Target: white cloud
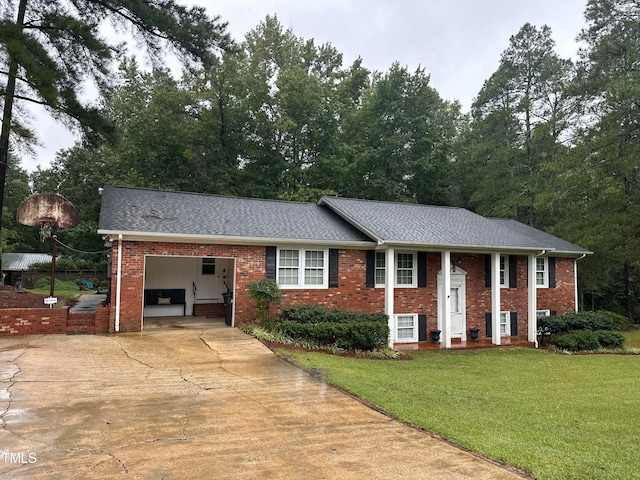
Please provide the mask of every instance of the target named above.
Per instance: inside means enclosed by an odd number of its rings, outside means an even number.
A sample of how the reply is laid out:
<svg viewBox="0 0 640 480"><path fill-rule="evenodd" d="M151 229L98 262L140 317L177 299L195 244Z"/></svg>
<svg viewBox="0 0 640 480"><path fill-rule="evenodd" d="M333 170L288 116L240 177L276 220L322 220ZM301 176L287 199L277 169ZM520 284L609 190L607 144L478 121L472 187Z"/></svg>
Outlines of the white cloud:
<svg viewBox="0 0 640 480"><path fill-rule="evenodd" d="M431 83L444 99L460 99L464 108L468 108L485 80L497 69L500 55L508 46L510 36L515 34L527 22L539 26L546 24L551 27L559 55L565 58L575 58L577 47L575 39L584 24L583 12L586 6L586 0L482 0L324 0L320 1L298 0L196 0L188 3L203 5L229 23L229 31L235 39L239 40L269 14L276 14L284 28L291 28L296 36L322 43L330 43L343 54L346 66L361 55L365 67L373 70L386 71L395 60L413 70L421 64L431 76ZM45 166L50 163L58 149L71 147L75 138L61 125L49 120L41 120L38 130L44 147L38 150L34 161L25 160L25 168L31 170L38 164Z"/></svg>

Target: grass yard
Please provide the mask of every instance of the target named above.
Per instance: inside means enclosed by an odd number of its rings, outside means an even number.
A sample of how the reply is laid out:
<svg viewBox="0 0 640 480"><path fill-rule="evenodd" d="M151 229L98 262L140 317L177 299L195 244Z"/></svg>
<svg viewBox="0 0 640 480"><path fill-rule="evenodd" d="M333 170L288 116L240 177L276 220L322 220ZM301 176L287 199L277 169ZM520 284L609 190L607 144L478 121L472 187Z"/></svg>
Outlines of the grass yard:
<svg viewBox="0 0 640 480"><path fill-rule="evenodd" d="M635 331L624 332L625 338L625 346L630 347L640 348L640 330L633 330Z"/></svg>
<svg viewBox="0 0 640 480"><path fill-rule="evenodd" d="M316 353L281 352L305 369L319 369L324 372L328 381L378 406L395 417L433 432L458 445L519 469L539 479L640 479L640 355L561 355L533 349L503 348L461 351L412 352L413 361L363 360Z"/></svg>

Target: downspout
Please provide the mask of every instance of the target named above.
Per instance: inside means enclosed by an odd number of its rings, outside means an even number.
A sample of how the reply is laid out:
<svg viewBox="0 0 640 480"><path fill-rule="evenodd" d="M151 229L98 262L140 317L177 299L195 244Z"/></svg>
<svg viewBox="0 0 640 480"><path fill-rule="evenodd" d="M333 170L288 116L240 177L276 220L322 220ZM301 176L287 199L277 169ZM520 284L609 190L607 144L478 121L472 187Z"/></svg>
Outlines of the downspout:
<svg viewBox="0 0 640 480"><path fill-rule="evenodd" d="M119 332L120 324L120 314L121 292L121 285L122 245L122 234L119 234L118 239L118 260L117 265L116 288L116 303L115 324L114 328L115 332Z"/></svg>
<svg viewBox="0 0 640 480"><path fill-rule="evenodd" d="M577 262L582 259L586 257L586 254L583 254L582 256L574 260L574 283L575 305L575 312L578 312L579 307L578 300L578 285L577 266Z"/></svg>

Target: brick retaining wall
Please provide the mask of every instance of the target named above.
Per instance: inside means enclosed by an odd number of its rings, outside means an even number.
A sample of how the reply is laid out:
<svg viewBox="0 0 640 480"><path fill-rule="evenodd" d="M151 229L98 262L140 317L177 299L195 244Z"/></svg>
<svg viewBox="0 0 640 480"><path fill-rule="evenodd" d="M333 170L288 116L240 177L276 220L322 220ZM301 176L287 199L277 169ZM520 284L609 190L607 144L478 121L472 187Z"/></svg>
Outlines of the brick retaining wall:
<svg viewBox="0 0 640 480"><path fill-rule="evenodd" d="M0 336L7 336L41 334L82 334L105 333L109 332L110 307L98 307L95 313L69 313L69 307L62 308L53 308L7 309L0 310Z"/></svg>

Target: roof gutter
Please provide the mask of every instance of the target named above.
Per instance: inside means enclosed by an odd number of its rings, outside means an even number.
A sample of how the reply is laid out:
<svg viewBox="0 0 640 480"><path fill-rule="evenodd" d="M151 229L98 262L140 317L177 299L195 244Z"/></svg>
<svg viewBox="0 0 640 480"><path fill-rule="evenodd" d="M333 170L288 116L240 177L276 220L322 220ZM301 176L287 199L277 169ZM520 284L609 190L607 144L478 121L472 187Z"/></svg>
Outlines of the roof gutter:
<svg viewBox="0 0 640 480"><path fill-rule="evenodd" d="M369 241L351 241L343 240L339 241L328 239L292 239L272 237L253 237L231 236L191 235L184 235L172 233L140 232L123 232L111 230L99 230L98 234L105 236L109 236L113 238L122 236L124 240L133 241L170 241L178 243L218 244L231 245L256 245L260 246L269 245L296 245L300 246L311 245L331 246L357 249L362 248L367 249L375 247L375 242Z"/></svg>

